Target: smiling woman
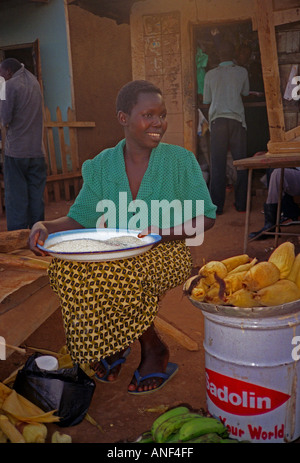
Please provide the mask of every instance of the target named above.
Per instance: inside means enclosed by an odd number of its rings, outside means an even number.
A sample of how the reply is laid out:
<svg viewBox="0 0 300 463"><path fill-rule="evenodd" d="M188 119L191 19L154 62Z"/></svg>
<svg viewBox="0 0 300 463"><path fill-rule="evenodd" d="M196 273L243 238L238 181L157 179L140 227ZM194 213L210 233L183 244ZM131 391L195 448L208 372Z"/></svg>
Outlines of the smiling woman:
<svg viewBox="0 0 300 463"><path fill-rule="evenodd" d="M128 178L133 199L135 199L144 175L147 169L152 149L158 146L167 128L167 123L166 118L167 112L163 98L160 89L153 85L143 81L135 81L134 84L130 83L124 86L119 95L117 101L117 113L119 122L123 126L126 140L126 144L124 153L125 165Z"/></svg>
<svg viewBox="0 0 300 463"><path fill-rule="evenodd" d="M136 210L130 204L144 204L148 215L145 228L139 228L137 220L135 224L141 235L148 235L152 230L161 236L160 242L141 255L125 259L101 262L75 262L54 258L49 268L50 284L60 299L66 332L67 343L71 357L77 363L89 362L98 380L104 382L116 380L121 366L129 352L130 344L137 340L141 343L141 361L128 388L130 394L150 393L162 386L177 372L177 365L169 361L169 350L156 334L153 323L158 310L159 299L167 291L183 283L189 276L192 268L191 255L184 239L196 235L196 228L183 226L183 218L174 220L166 232L162 215L153 222L152 205L165 201L170 204L189 202L188 214L184 214L184 225L194 225L200 217L204 230L212 228L215 218L215 207L212 202L200 168L193 153L179 146L162 143L162 139L167 127L165 103L160 89L146 81L132 81L120 90L116 103L117 117L124 130L125 138L114 147L106 149L94 158L87 161L82 165L83 186L67 216L53 221L39 222L32 228L29 241L31 249L39 256L42 252L36 245L42 245L49 234L64 230L96 228L99 224L99 204L113 204L116 215L116 228L128 229ZM204 206L199 212L198 201L203 201Z"/></svg>

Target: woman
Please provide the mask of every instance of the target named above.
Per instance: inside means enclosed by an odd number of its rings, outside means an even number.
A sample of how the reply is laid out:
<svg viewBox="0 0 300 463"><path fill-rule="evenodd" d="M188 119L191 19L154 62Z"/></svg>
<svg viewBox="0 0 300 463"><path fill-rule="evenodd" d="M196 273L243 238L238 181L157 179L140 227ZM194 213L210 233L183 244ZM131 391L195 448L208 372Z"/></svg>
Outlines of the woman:
<svg viewBox="0 0 300 463"><path fill-rule="evenodd" d="M215 218L215 207L212 203L199 166L193 154L181 147L160 143L167 128L166 109L161 90L148 81L132 81L120 90L117 100L117 117L124 130L125 137L114 148L106 149L94 158L85 162L82 167L83 187L66 217L50 221L39 222L33 226L29 239L30 248L38 255L43 254L36 244L43 244L49 233L65 230L103 226L103 216L98 214L103 200L108 200L115 204L117 215L112 219L116 228L126 228L134 219L134 212L125 213L120 201L120 193L127 198L127 204L147 204L147 214L140 218L142 235L152 231L159 232L162 238L159 244L142 255L131 258L107 262L69 262L54 258L49 268L50 283L60 298L68 347L74 363L90 362L99 381L112 381L117 378L120 368L128 353L130 344L138 339L141 346L141 361L128 387L128 392L135 394L151 392L164 385L177 370L177 365L170 363L168 349L156 334L153 324L158 308L158 300L166 291L183 283L190 274L192 262L190 252L184 241L189 235L191 227L196 230L197 218L195 206L185 218L190 228L184 226L173 218L167 231L162 226L163 218L151 217L151 206L154 201L171 200L204 200L204 230L212 228ZM104 216L108 226L111 218Z"/></svg>

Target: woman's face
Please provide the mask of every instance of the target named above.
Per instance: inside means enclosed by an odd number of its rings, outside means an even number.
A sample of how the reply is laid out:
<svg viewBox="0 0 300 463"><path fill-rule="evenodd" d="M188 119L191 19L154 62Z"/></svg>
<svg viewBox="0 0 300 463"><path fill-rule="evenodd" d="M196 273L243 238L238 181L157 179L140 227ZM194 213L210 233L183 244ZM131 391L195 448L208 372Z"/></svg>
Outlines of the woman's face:
<svg viewBox="0 0 300 463"><path fill-rule="evenodd" d="M167 114L165 103L161 95L156 93L140 93L137 104L133 108L130 115L123 113L119 116L121 124L124 125L126 141L129 143L137 145L140 148L154 149L159 144L167 128L166 114Z"/></svg>

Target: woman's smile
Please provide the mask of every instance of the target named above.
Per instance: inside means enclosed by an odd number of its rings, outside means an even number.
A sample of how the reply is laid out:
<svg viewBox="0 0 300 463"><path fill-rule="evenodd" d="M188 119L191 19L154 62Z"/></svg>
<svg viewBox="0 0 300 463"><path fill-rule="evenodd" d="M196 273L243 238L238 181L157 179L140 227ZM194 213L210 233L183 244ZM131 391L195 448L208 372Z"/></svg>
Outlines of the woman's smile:
<svg viewBox="0 0 300 463"><path fill-rule="evenodd" d="M167 113L164 101L161 95L153 93L140 93L137 103L129 115L126 115L127 121L125 126L127 143L134 144L138 144L140 147L143 146L148 149L152 149L159 144L167 128L167 124L166 115Z"/></svg>

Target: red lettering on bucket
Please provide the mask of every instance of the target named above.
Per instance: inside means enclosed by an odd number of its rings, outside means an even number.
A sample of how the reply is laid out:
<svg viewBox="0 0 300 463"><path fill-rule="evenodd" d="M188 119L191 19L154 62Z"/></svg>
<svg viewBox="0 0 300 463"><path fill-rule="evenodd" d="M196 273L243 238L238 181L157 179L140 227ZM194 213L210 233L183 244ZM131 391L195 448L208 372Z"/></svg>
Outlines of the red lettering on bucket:
<svg viewBox="0 0 300 463"><path fill-rule="evenodd" d="M238 379L223 375L212 370L206 369L206 389L209 397L214 404L223 411L237 415L248 416L257 415L267 413L275 409L287 401L291 395L278 391L242 381Z"/></svg>

